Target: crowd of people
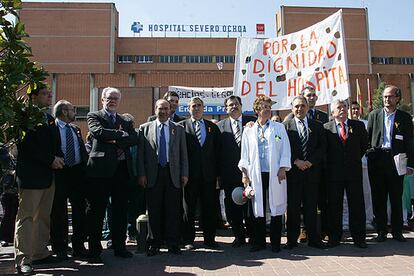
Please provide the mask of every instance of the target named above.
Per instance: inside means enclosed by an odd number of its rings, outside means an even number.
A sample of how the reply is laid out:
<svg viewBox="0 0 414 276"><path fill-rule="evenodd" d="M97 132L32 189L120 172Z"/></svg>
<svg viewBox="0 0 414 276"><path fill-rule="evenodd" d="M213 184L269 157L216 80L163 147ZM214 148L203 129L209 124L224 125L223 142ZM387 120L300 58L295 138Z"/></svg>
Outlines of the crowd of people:
<svg viewBox="0 0 414 276"><path fill-rule="evenodd" d="M119 113L121 91L108 86L101 94L102 110L88 113L87 120L89 132L85 143L79 127L75 125L75 108L70 102L61 99L53 107L53 116L45 112L43 123L27 133L25 138L7 159L2 151L2 168L12 176L7 185L8 192L2 194L6 211L0 230L0 238L5 246L14 243L16 270L23 275L33 273L33 265L57 262L68 259L69 241L72 245L71 256L101 263L103 221L108 221L114 255L120 258L129 258L134 255L126 249L126 240L137 238L135 223L138 215L147 212L149 220L146 256L158 255L163 246L172 254L181 254L182 250L194 250L197 220L202 231L204 247L219 248L216 238L218 189L224 190L225 213L234 237L232 246L236 248L249 244L252 253L266 248L267 224L270 235L271 251L276 253L281 250L282 225L286 220L287 242L282 248L293 250L301 241L307 241L308 246L320 249L340 246L345 222L348 226L353 243L357 248L366 248L366 230L374 224L377 234L375 241L384 243L390 230L393 239L404 243L403 224L411 210L412 201L408 200L410 207L403 213L403 195L410 186L414 166L413 125L411 115L396 108L402 96L399 87L391 85L386 87L382 95L384 107L370 112L367 122L360 118L358 102L352 103L349 114L348 101L334 100L329 114L315 108L317 96L313 87L305 87L299 95L293 98L291 112L281 123L279 116L272 117L272 99L261 95L254 100L253 109L257 116L243 115L241 98L233 95L225 99L224 104L228 117L216 123L204 118L204 101L199 97L191 98L188 104L190 118L185 118L175 114L180 98L175 92L168 92L155 103L155 114L135 131L133 116ZM45 109L51 105L52 95L46 87L38 87L31 95L33 104ZM69 238L67 200L71 204L72 234ZM241 201L235 199L239 190L243 190Z"/></svg>

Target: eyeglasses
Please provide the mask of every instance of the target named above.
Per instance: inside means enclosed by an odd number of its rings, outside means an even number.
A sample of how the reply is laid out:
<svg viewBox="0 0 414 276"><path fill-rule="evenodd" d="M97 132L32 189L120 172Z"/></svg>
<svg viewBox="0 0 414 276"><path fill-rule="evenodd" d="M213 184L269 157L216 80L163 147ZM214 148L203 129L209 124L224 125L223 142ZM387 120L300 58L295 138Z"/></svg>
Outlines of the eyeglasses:
<svg viewBox="0 0 414 276"><path fill-rule="evenodd" d="M117 97L108 97L103 99L107 100L105 101L117 101L121 98Z"/></svg>

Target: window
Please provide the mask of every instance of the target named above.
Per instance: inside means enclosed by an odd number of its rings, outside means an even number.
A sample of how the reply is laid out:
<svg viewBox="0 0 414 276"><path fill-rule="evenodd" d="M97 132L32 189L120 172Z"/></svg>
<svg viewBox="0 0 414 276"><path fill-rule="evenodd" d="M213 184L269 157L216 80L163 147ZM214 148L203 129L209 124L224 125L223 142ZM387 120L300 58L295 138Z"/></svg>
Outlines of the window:
<svg viewBox="0 0 414 276"><path fill-rule="evenodd" d="M153 63L153 56L143 55L139 55L135 57L135 61L138 63Z"/></svg>
<svg viewBox="0 0 414 276"><path fill-rule="evenodd" d="M216 56L216 62L230 63L234 63L235 57L233 56Z"/></svg>
<svg viewBox="0 0 414 276"><path fill-rule="evenodd" d="M183 59L183 57L181 56L160 56L160 63L182 63Z"/></svg>
<svg viewBox="0 0 414 276"><path fill-rule="evenodd" d="M393 64L393 59L390 57L378 57L374 59L374 65L375 63L378 64L382 64L384 65L389 64Z"/></svg>
<svg viewBox="0 0 414 276"><path fill-rule="evenodd" d="M132 63L134 59L134 56L130 55L120 55L122 56L118 56L118 63Z"/></svg>
<svg viewBox="0 0 414 276"><path fill-rule="evenodd" d="M212 63L212 56L186 56L186 62L189 63Z"/></svg>
<svg viewBox="0 0 414 276"><path fill-rule="evenodd" d="M75 106L75 119L78 120L85 120L90 110L89 106Z"/></svg>
<svg viewBox="0 0 414 276"><path fill-rule="evenodd" d="M414 65L414 57L401 57L400 59L400 63L406 65Z"/></svg>

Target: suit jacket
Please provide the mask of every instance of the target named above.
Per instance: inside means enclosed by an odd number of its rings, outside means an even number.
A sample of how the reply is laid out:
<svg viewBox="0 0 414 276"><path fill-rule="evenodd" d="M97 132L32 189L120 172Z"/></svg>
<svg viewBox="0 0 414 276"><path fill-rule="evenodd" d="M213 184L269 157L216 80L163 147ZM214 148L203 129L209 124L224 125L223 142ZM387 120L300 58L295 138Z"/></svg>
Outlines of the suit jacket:
<svg viewBox="0 0 414 276"><path fill-rule="evenodd" d="M178 123L184 127L186 134L186 139L188 156L189 170L189 181L197 180L196 181L212 182L216 183L219 170L219 164L218 160L219 152L219 138L220 132L216 124L204 119L206 130L206 138L203 146L201 146L195 134L195 132L191 118L190 118Z"/></svg>
<svg viewBox="0 0 414 276"><path fill-rule="evenodd" d="M329 122L324 125L327 142L327 161L326 163L328 179L330 181L340 181L347 180L362 181L362 164L361 159L364 155L366 151L368 143L367 142L367 133L363 122L354 120L348 119L348 135L345 144L343 144L338 134L335 119Z"/></svg>
<svg viewBox="0 0 414 276"><path fill-rule="evenodd" d="M55 128L55 123L54 119L51 115L47 114L47 122L35 127L35 130L28 130L26 135L22 142L17 145L18 149L18 153L16 169L16 179L19 187L26 189L45 189L51 186L53 177L53 169L50 167L53 162L55 157L57 154L58 147L55 135L53 133L53 128Z"/></svg>
<svg viewBox="0 0 414 276"><path fill-rule="evenodd" d="M316 182L320 182L320 173L323 161L325 157L326 147L326 137L324 131L323 125L319 122L315 120L308 119L308 134L309 136L307 144L307 160L312 163L312 167L304 171L308 173L309 180L312 180ZM296 124L295 119L293 118L283 123L286 128L290 143L291 153L291 159L292 169L288 173L288 180L296 177L303 172L298 169L294 163L296 159L303 160L302 147L298 130Z"/></svg>
<svg viewBox="0 0 414 276"><path fill-rule="evenodd" d="M315 110L315 116L314 120L318 121L323 124L327 123L329 121L329 117L328 114L320 110L316 109ZM294 117L293 113L289 113L284 119L284 123L285 122L293 118Z"/></svg>
<svg viewBox="0 0 414 276"><path fill-rule="evenodd" d="M241 148L237 144L234 138L234 134L232 129L230 117L221 120L217 125L221 133L220 136L220 149L219 154L220 172L219 172L223 184L223 188L232 188L241 184L241 179L242 175L240 170L238 167L238 163L240 160L241 152ZM251 116L242 116L242 126L245 126L247 122L254 121L257 119Z"/></svg>
<svg viewBox="0 0 414 276"><path fill-rule="evenodd" d="M138 162L138 176L147 176L147 187L150 188L154 187L156 183L158 174L158 159L157 150L158 146L157 141L157 125L155 120L141 125L139 129ZM173 122L169 121L169 143L168 150L170 174L173 185L177 188L181 188L181 177L189 175L186 141L185 138L185 132L183 127Z"/></svg>
<svg viewBox="0 0 414 276"><path fill-rule="evenodd" d="M87 165L87 175L91 177L109 177L113 176L117 168L119 162L118 157L117 150L121 149L124 151L129 171L130 176L133 176L132 167L131 154L129 148L130 146L138 144L138 136L134 129L131 121L117 113L115 125L103 109L98 111L88 113L87 117L88 127L92 137L92 146ZM123 131L127 132L130 136L123 136Z"/></svg>
<svg viewBox="0 0 414 276"><path fill-rule="evenodd" d="M407 166L414 167L414 160L413 156L414 152L413 145L413 129L411 116L405 112L397 109L394 120L394 124L391 139L391 150L393 155L397 155L399 153L406 153L408 158ZM371 112L368 119L368 139L369 145L368 156L369 160L375 159L375 152L382 148L383 141L384 119L384 109L378 109Z"/></svg>
<svg viewBox="0 0 414 276"><path fill-rule="evenodd" d="M173 119L172 121L176 123L177 123L186 119L185 117L180 116L175 113L174 114ZM149 122L153 121L157 119L157 116L156 115L152 115L148 117L147 122Z"/></svg>
<svg viewBox="0 0 414 276"><path fill-rule="evenodd" d="M73 129L76 134L79 145L81 163L82 167L86 169L86 165L88 160L88 154L86 150L85 144L82 137L81 130L78 126L72 123L70 123L71 128ZM64 154L61 149L61 138L60 134L59 127L55 122L55 126L53 129L54 135L57 142L57 156L64 158Z"/></svg>

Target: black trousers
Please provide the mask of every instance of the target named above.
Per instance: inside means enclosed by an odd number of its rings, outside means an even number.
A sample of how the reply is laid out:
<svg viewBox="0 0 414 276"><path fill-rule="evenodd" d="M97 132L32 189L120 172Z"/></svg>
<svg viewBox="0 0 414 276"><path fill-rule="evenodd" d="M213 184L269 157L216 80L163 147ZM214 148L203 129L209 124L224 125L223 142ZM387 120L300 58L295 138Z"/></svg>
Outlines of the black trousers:
<svg viewBox="0 0 414 276"><path fill-rule="evenodd" d="M343 228L342 222L344 190L345 190L348 202L349 214L349 226L351 235L354 241L365 241L366 233L366 220L364 199L363 192L362 177L360 181L356 180L331 181L329 182L328 195L329 235L329 241L340 241L342 236Z"/></svg>
<svg viewBox="0 0 414 276"><path fill-rule="evenodd" d="M86 191L85 172L82 165L76 165L72 167L65 166L62 170L55 171L55 192L51 215L50 239L53 252L66 252L68 245L68 214L67 201L70 201L72 209L72 222L73 234L71 239L72 241L72 246L75 251L84 249L84 243L86 240Z"/></svg>
<svg viewBox="0 0 414 276"><path fill-rule="evenodd" d="M391 207L391 225L393 234L397 234L402 233L403 224L402 207L403 181L404 176L399 176L396 170L391 152L381 151L377 151L374 156L369 156L368 163L369 177L371 188L373 207L377 231L387 231L387 200L389 196Z"/></svg>
<svg viewBox="0 0 414 276"><path fill-rule="evenodd" d="M246 237L251 237L252 234L251 217L248 216L248 204L240 205L235 204L232 199L232 195L233 189L239 186L243 188L243 184L237 185L232 185L224 183L223 182L225 194L225 199L224 199L226 215L227 219L231 226L233 234L236 239L245 240Z"/></svg>
<svg viewBox="0 0 414 276"><path fill-rule="evenodd" d="M317 229L317 214L318 192L319 182L314 182L308 177L308 173L304 172L298 172L297 175L293 176L287 178L287 199L288 197L287 206L287 239L289 243L296 243L300 232L301 218L301 214L303 211L305 225L307 232L309 242L313 242L315 243L320 241L320 235Z"/></svg>
<svg viewBox="0 0 414 276"><path fill-rule="evenodd" d="M157 180L155 186L147 189L146 194L150 227L153 235L153 240L149 241L149 244L159 248L164 240L169 247L179 245L180 233L180 223L181 189L174 186L171 180L169 167L163 167L159 166Z"/></svg>
<svg viewBox="0 0 414 276"><path fill-rule="evenodd" d="M185 188L185 198L188 208L187 219L183 223L183 240L184 244L190 244L194 242L195 238L195 216L198 201L200 203L201 211L201 223L203 231L204 242L210 242L215 240L216 230L217 205L215 204L216 186L216 182L214 181L209 182L201 179L195 180L196 179L190 180Z"/></svg>
<svg viewBox="0 0 414 276"><path fill-rule="evenodd" d="M125 246L127 222L127 206L128 202L127 183L129 179L129 175L126 161L121 161L112 177L102 178L91 178L90 181L91 187L88 198L90 205L87 215L89 226L89 241L88 239L90 253L94 255L99 255L102 250L101 241L103 222L105 211L109 197L111 197L112 205L112 222L110 226L112 234L112 244L115 251L120 251L125 250Z"/></svg>
<svg viewBox="0 0 414 276"><path fill-rule="evenodd" d="M323 163L321 171L321 175L318 190L318 199L317 206L320 212L320 233L324 235L326 235L329 231L329 227L328 216L329 218L328 209L328 184L326 174L327 176L326 165L324 164Z"/></svg>
<svg viewBox="0 0 414 276"><path fill-rule="evenodd" d="M266 211L267 199L266 195L269 189L269 172L261 172L262 180L262 196L263 194L262 200L264 213L264 217L256 217L252 218L253 242L253 246L262 247L266 247ZM277 216L272 216L270 226L270 236L271 246L276 248L280 247L281 240L282 222L282 215ZM249 208L252 208L251 203Z"/></svg>
<svg viewBox="0 0 414 276"><path fill-rule="evenodd" d="M0 228L0 241L4 241L9 243L13 243L14 238L15 226L16 217L18 209L19 203L18 198L18 194L13 192L13 193L4 192L1 196L1 203L4 211L4 215L1 221Z"/></svg>

